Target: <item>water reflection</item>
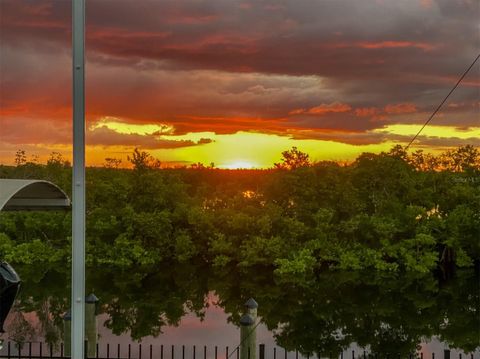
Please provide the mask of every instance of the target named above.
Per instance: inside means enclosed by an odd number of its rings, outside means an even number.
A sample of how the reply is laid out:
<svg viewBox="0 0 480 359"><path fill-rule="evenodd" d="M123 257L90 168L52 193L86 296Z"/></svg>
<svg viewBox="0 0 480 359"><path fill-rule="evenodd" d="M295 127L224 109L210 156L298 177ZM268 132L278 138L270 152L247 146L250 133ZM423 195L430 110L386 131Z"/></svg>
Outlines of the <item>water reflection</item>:
<svg viewBox="0 0 480 359"><path fill-rule="evenodd" d="M133 340L160 335L168 326L177 325L189 311L202 319L213 300L227 313L229 322L237 325L245 300L252 296L259 302L259 314L265 326L272 332L279 346L305 353L339 353L354 343L380 354L399 353L404 357L416 350L421 343L435 335L452 348L457 348L469 353L479 347L480 307L478 279L472 271L459 271L455 277L445 282L437 280L434 276L389 276L372 273L357 273L325 272L314 278L279 279L264 271L241 272L233 269L219 273L198 266L185 265L161 269L154 272L130 271L121 272L105 268L91 268L88 273L87 291L95 293L101 300L100 311L107 327L116 335L130 333ZM61 340L63 333L63 313L68 309L70 280L68 269L64 268L17 268L25 282L16 305L17 312L7 324L8 335L18 341L27 340L28 336L40 335L53 344ZM33 311L38 314L35 320L25 314Z"/></svg>

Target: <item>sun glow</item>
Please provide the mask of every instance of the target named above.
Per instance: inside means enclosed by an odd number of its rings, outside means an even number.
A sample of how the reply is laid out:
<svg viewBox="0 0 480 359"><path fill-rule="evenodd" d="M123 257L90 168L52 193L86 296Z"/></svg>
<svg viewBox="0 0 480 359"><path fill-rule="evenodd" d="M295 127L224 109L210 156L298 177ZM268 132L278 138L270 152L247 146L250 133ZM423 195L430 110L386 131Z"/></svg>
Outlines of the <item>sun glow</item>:
<svg viewBox="0 0 480 359"><path fill-rule="evenodd" d="M119 119L115 117L106 116L101 118L98 122L90 126L89 130L92 131L99 128L107 128L121 134L136 134L141 135L164 134L170 134L174 132L174 127L170 125L164 124L135 124L123 122Z"/></svg>
<svg viewBox="0 0 480 359"><path fill-rule="evenodd" d="M233 162L223 165L219 166L220 168L229 169L250 169L256 168L260 167L256 164L252 162L243 160L234 160Z"/></svg>

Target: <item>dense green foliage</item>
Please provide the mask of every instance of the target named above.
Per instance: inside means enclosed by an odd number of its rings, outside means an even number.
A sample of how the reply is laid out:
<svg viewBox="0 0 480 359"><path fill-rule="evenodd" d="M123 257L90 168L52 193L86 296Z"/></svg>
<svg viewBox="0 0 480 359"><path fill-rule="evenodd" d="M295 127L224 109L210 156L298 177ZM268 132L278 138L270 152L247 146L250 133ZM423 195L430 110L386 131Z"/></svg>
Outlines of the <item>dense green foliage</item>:
<svg viewBox="0 0 480 359"><path fill-rule="evenodd" d="M105 264L123 267L138 266L153 268L160 263L183 263L191 261L219 268L232 264L239 268L264 267L284 278L294 278L327 268L348 269L372 269L383 271L429 272L438 267L469 267L480 260L480 152L471 145L444 153L437 157L419 151L409 155L399 146L389 152L377 154L364 153L348 166L332 162L310 163L308 156L294 148L283 153L283 161L270 170L222 170L195 165L190 168L162 169L159 163L146 153L136 150L130 159L132 169L120 169L116 160L108 159L105 168L87 168L87 242L88 264ZM69 258L71 222L70 213L17 213L0 213L0 256L12 262L30 264L34 262L57 262ZM0 177L48 179L58 184L69 194L71 186L71 166L59 155L54 153L46 165L27 162L24 152L18 151L15 167L0 166Z"/></svg>

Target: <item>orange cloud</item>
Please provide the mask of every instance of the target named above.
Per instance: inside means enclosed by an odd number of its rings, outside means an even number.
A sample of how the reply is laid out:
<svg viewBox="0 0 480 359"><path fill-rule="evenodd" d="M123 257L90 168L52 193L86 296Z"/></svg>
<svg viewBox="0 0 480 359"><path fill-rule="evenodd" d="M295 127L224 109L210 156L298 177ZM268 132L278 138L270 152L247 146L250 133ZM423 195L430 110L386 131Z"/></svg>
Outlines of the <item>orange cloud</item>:
<svg viewBox="0 0 480 359"><path fill-rule="evenodd" d="M350 105L342 103L335 102L330 104L322 104L318 106L307 109L296 109L288 113L291 115L306 114L322 116L331 113L342 113L351 111L352 107Z"/></svg>
<svg viewBox="0 0 480 359"><path fill-rule="evenodd" d="M423 42L401 41L382 41L378 42L360 42L356 43L356 46L366 49L373 49L396 48L417 48L421 49L425 51L430 51L438 48L438 45L435 45Z"/></svg>
<svg viewBox="0 0 480 359"><path fill-rule="evenodd" d="M385 106L384 111L388 114L404 114L417 112L417 107L412 103L401 103L399 104L394 104Z"/></svg>
<svg viewBox="0 0 480 359"><path fill-rule="evenodd" d="M361 117L370 117L375 115L378 113L378 109L374 107L369 107L367 108L359 108L355 109L355 112L356 116Z"/></svg>

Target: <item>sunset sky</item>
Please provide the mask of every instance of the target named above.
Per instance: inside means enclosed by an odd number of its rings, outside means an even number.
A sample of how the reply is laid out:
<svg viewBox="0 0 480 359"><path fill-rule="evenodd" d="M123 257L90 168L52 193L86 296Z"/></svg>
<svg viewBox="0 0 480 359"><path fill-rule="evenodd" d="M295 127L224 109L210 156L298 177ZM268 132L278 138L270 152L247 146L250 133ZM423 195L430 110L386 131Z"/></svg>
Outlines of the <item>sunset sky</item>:
<svg viewBox="0 0 480 359"><path fill-rule="evenodd" d="M87 32L86 53L87 165L101 165L106 157L124 158L136 147L149 152L167 165L187 165L194 162L213 163L220 167L268 167L279 160L282 151L296 146L316 160L351 160L362 152L388 150L393 144L407 144L480 51L480 2L476 0L195 0L110 0L87 0ZM71 158L71 2L66 0L0 0L0 163L12 164L15 152L20 148L44 161L53 150ZM477 63L437 116L416 141L414 148L435 151L466 144L480 145L480 67Z"/></svg>

